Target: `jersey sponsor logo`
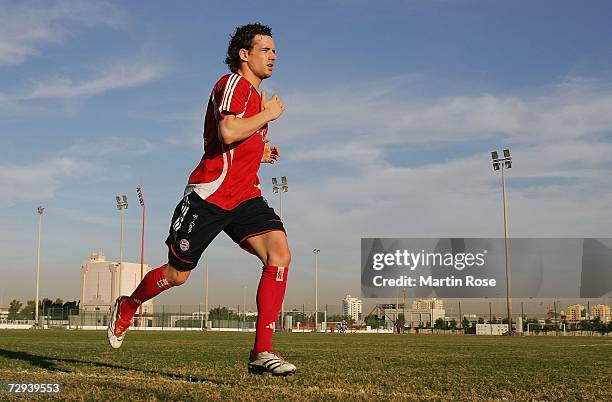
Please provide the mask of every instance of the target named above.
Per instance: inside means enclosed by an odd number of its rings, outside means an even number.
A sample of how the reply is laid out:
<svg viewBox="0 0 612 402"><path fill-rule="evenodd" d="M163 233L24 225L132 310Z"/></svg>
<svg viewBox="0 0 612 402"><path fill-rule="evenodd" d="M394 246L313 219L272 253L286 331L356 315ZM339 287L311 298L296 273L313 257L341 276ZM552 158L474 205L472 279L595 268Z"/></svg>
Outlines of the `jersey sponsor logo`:
<svg viewBox="0 0 612 402"><path fill-rule="evenodd" d="M284 278L284 273L285 267L278 267L276 278L276 281L281 282L283 282Z"/></svg>
<svg viewBox="0 0 612 402"><path fill-rule="evenodd" d="M190 244L188 240L186 239L181 239L179 243L179 246L181 250L185 252L189 250L190 246Z"/></svg>
<svg viewBox="0 0 612 402"><path fill-rule="evenodd" d="M159 288L161 288L168 287L169 285L168 281L164 278L165 279L158 280L156 283Z"/></svg>
<svg viewBox="0 0 612 402"><path fill-rule="evenodd" d="M197 214L193 214L191 222L189 224L188 229L188 233L191 233L195 224L196 219L197 221L198 216ZM182 250L185 251L187 250Z"/></svg>

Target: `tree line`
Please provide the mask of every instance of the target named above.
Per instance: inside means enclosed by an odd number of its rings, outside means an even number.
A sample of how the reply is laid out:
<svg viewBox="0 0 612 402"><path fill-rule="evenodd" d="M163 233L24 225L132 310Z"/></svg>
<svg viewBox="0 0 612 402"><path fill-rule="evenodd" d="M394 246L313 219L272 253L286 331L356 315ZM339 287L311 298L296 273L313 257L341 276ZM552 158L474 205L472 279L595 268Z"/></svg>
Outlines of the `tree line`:
<svg viewBox="0 0 612 402"><path fill-rule="evenodd" d="M604 334L612 332L612 321L607 323L602 321L600 317L597 316L590 320L585 319L579 322L561 322L558 324L553 323L550 319L545 320L545 323L538 326L533 324L537 324L541 321L535 318L528 318L523 321L523 331L527 331L527 325L532 323L530 329L536 331L554 331L558 330L560 324L566 324L566 330L572 331L575 330L597 332ZM476 324L507 324L507 318L500 319L493 316L490 321L480 316L475 322L471 321L466 317L463 318L461 328L466 334L476 333ZM457 321L454 319L447 321L442 318L438 318L433 325L433 329L444 330L454 330L459 329ZM381 328L385 326L385 318L374 314L370 314L364 318L365 323L373 329ZM394 325L403 327L405 323L404 315L400 313ZM432 328L431 322L419 322L419 328Z"/></svg>
<svg viewBox="0 0 612 402"><path fill-rule="evenodd" d="M68 315L73 314L78 314L79 303L75 301L68 301L64 302L60 297L53 301L47 298L44 298L39 301L39 316L49 316L50 319L68 319ZM35 310L36 304L34 300L27 300L25 306L20 300L14 299L9 303L8 316L8 320L31 320L35 318Z"/></svg>

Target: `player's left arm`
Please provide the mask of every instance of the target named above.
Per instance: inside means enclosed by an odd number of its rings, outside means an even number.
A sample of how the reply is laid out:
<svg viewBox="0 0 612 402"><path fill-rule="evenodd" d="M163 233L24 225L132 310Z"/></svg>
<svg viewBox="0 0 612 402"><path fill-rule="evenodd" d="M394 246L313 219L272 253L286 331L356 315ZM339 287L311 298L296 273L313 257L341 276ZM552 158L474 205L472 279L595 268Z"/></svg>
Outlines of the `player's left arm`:
<svg viewBox="0 0 612 402"><path fill-rule="evenodd" d="M280 157L280 151L278 147L279 146L271 145L266 145L264 149L263 155L261 161L261 163L268 163L272 164L276 162Z"/></svg>

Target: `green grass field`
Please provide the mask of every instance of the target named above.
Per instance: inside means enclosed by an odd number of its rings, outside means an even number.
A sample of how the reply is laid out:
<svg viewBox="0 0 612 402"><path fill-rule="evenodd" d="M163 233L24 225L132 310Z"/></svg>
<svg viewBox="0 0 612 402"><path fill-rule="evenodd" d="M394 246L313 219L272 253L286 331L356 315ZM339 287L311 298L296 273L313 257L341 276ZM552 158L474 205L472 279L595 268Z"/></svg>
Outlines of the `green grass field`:
<svg viewBox="0 0 612 402"><path fill-rule="evenodd" d="M445 400L612 400L612 338L595 337L513 337L365 334L276 334L275 345L298 368L296 375L288 378L249 375L246 369L246 357L254 335L249 333L129 332L121 349L113 350L106 344L105 332L56 330L25 331L1 330L0 335L0 381L60 383L65 387L61 400L191 400L224 399L268 400L272 399ZM0 400L6 399L7 394L0 394Z"/></svg>

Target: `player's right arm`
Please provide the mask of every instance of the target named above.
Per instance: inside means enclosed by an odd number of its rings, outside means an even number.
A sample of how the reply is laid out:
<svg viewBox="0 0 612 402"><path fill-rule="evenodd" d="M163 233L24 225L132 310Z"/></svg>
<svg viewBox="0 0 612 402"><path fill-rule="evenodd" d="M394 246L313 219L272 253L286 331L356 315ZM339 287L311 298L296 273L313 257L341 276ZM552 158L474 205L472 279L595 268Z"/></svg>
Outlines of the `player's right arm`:
<svg viewBox="0 0 612 402"><path fill-rule="evenodd" d="M226 115L219 123L219 127L222 139L225 145L246 139L269 122L275 120L283 114L284 110L284 106L279 97L275 95L267 102L266 97L265 90L262 94L261 109L259 113L248 118L241 118L232 114Z"/></svg>
<svg viewBox="0 0 612 402"><path fill-rule="evenodd" d="M243 140L249 137L269 122L278 118L284 112L284 106L279 97L275 95L268 102L264 91L261 96L261 103L260 112L247 118L242 117L246 110L247 104L251 96L251 85L247 80L236 74L230 75L222 91L215 96L216 104L218 108L220 141L228 145Z"/></svg>

